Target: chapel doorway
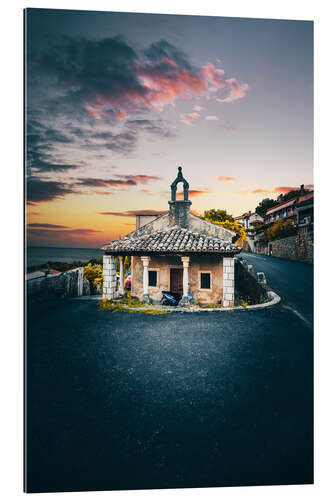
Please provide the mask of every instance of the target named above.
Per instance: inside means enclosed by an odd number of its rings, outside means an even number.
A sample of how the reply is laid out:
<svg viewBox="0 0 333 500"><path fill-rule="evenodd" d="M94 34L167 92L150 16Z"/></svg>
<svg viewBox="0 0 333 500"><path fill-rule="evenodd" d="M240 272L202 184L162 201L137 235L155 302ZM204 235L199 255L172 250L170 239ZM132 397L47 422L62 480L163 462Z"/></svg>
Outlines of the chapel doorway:
<svg viewBox="0 0 333 500"><path fill-rule="evenodd" d="M170 290L172 293L176 293L182 295L183 291L183 269L181 268L171 268L170 271Z"/></svg>

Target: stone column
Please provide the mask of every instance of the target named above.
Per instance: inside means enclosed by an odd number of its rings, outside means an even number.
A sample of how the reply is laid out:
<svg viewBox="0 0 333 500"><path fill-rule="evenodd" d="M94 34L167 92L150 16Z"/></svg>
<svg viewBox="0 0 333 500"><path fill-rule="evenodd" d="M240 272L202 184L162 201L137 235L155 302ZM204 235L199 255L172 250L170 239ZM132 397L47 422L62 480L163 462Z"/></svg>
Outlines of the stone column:
<svg viewBox="0 0 333 500"><path fill-rule="evenodd" d="M83 285L84 273L84 269L85 268L81 267L79 268L78 269L78 281L77 283L78 287L77 294L78 296L82 296L83 294Z"/></svg>
<svg viewBox="0 0 333 500"><path fill-rule="evenodd" d="M123 256L119 256L119 283L118 294L119 296L123 296L125 294L124 285L124 260Z"/></svg>
<svg viewBox="0 0 333 500"><path fill-rule="evenodd" d="M143 264L143 294L142 299L146 302L150 303L150 298L148 292L149 277L148 272L148 267L150 259L148 256L140 257Z"/></svg>
<svg viewBox="0 0 333 500"><path fill-rule="evenodd" d="M234 293L235 285L234 287L235 281L234 269L235 259L233 258L223 258L223 307L234 307Z"/></svg>
<svg viewBox="0 0 333 500"><path fill-rule="evenodd" d="M103 298L109 299L113 299L116 294L116 258L111 255L104 255L103 258Z"/></svg>
<svg viewBox="0 0 333 500"><path fill-rule="evenodd" d="M189 267L190 257L181 257L181 258L183 265L183 294L182 298L178 304L182 306L186 306L190 303L188 295L189 293Z"/></svg>

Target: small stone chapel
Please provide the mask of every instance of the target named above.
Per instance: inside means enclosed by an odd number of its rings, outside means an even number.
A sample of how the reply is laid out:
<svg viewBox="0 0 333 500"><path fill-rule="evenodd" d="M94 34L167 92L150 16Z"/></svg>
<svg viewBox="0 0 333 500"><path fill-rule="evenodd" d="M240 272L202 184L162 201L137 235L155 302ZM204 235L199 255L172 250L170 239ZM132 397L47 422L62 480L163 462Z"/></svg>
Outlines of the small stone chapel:
<svg viewBox="0 0 333 500"><path fill-rule="evenodd" d="M181 294L180 306L189 305L189 294L201 303L221 304L225 307L234 306L234 256L242 250L232 242L237 234L222 227L204 220L190 213L189 184L183 176L181 167L179 167L177 176L171 185L171 198L169 202L169 211L166 215L138 214L136 230L130 233L122 239L105 244L102 248L104 252L103 263L103 298L111 299L124 293L124 283L123 260L126 255L131 257L131 295L149 302L163 290ZM116 276L116 258L119 258L120 277L118 291ZM177 185L183 183L183 199L177 199Z"/></svg>

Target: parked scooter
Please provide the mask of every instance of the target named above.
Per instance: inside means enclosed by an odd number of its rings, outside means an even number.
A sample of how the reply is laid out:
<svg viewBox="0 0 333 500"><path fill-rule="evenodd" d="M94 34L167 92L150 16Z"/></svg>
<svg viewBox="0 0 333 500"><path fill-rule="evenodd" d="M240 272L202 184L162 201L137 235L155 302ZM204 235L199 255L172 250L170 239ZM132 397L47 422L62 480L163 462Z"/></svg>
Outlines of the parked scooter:
<svg viewBox="0 0 333 500"><path fill-rule="evenodd" d="M162 305L173 306L177 306L181 298L182 297L178 294L164 291L162 291L163 299L162 297L161 303Z"/></svg>

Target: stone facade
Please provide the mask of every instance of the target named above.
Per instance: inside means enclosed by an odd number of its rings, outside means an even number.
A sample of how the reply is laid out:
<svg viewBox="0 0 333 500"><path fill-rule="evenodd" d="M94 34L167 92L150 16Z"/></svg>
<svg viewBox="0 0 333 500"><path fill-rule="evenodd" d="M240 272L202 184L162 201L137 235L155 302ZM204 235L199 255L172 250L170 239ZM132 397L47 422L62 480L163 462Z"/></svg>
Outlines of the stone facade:
<svg viewBox="0 0 333 500"><path fill-rule="evenodd" d="M221 226L216 225L204 220L188 212L186 224L186 228L193 232L202 234L208 236L219 238L227 242L232 242L236 235L235 233ZM150 234L168 229L169 228L173 227L173 225L170 221L169 214L158 216L154 219L140 227L131 233L128 234L127 237L137 237Z"/></svg>
<svg viewBox="0 0 333 500"><path fill-rule="evenodd" d="M232 263L235 259L228 259L217 256L198 256L189 257L189 291L195 298L203 303L217 303L227 299L230 306L234 299L232 287L234 282L234 271ZM157 280L156 287L148 286L148 293L151 298L160 291L170 291L170 269L183 269L183 264L181 257L175 256L154 256L149 259L148 270L157 271ZM136 297L141 298L143 294L143 264L140 257L133 256L131 261L132 283L131 294ZM211 289L200 289L200 274L202 272L211 274ZM225 290L228 295L228 299L223 293L223 273L225 260L227 262L226 267L228 272L224 273L228 278L225 282Z"/></svg>

